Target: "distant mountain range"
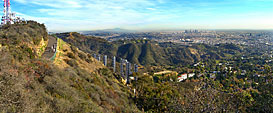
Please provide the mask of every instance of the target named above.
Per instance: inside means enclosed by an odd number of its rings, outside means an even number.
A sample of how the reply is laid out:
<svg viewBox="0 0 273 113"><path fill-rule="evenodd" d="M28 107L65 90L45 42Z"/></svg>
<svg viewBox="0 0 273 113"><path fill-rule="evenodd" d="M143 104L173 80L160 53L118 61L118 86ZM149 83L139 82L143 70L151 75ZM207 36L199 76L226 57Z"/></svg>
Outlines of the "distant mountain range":
<svg viewBox="0 0 273 113"><path fill-rule="evenodd" d="M86 31L78 32L82 34L99 33L124 33L137 32L133 30L129 30L120 28L115 28L113 29L106 29L100 30Z"/></svg>

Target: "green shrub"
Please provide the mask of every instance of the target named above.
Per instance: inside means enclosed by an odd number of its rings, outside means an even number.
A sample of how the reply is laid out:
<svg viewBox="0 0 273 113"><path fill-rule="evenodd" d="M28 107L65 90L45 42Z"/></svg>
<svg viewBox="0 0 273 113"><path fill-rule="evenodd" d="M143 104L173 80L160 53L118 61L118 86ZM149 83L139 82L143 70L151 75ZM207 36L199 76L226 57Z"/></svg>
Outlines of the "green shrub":
<svg viewBox="0 0 273 113"><path fill-rule="evenodd" d="M70 58L75 59L76 58L74 54L70 52L68 52L66 56L68 56Z"/></svg>
<svg viewBox="0 0 273 113"><path fill-rule="evenodd" d="M72 67L77 67L78 65L78 63L74 60L73 59L71 60L65 59L65 62Z"/></svg>

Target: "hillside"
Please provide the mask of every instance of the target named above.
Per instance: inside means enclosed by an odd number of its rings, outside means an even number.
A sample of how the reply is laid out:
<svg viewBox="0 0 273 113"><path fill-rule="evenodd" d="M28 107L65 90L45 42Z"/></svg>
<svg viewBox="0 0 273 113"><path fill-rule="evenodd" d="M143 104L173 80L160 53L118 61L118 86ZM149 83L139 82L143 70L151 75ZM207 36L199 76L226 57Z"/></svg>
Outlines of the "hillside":
<svg viewBox="0 0 273 113"><path fill-rule="evenodd" d="M56 34L57 36L66 42L70 43L68 44L73 44L73 46L77 47L82 50L89 53L94 53L92 52L108 54L111 55L116 53L114 53L117 49L117 48L114 44L110 43L103 39L94 37L89 37L81 35L80 34L75 32L70 32L72 33L68 33Z"/></svg>
<svg viewBox="0 0 273 113"><path fill-rule="evenodd" d="M199 61L206 60L219 59L227 57L232 56L241 52L242 51L240 47L236 45L230 44L222 44L215 46L210 46L201 44L199 45L187 46L183 46L178 44L170 43L159 43L154 41L148 40L121 40L113 42L109 42L104 39L99 38L90 36L84 36L78 33L72 32L74 33L67 33L55 34L66 42L72 45L77 47L81 50L85 52L92 53L98 53L111 56L115 56L119 57L124 58L130 61L130 62L140 64L146 66L171 65L185 65L192 64Z"/></svg>
<svg viewBox="0 0 273 113"><path fill-rule="evenodd" d="M43 112L56 113L118 113L122 112L126 113L151 112L159 113L164 112L169 112L173 113L180 112L260 112L272 113L272 88L272 63L262 62L264 59L253 56L253 59L247 59L243 61L241 57L235 56L246 53L243 47L232 44L222 44L211 46L201 44L190 46L183 46L172 43L159 43L148 40L129 40L110 42L99 38L83 36L77 33L70 33L56 34L63 39L48 35L44 25L33 21L28 21L30 22L4 26L0 30L0 100L0 112L15 112L38 113ZM132 80L130 85L126 86L120 82L121 80L119 75L113 73L100 62L91 57L91 53L98 53L110 55L115 55L146 66L153 65L175 65L188 64L198 61L202 61L199 66L194 66L186 65L186 68L175 67L185 73L194 69L196 75L182 82L178 82L178 77L176 72L166 70L158 73L133 73L132 76L137 77L137 80ZM56 52L45 55L52 44L57 43ZM234 69L225 69L226 62L233 62ZM257 68L249 63L264 65L264 70ZM245 76L241 75L243 71L238 68L246 68ZM152 71L156 71L155 66L151 66Z"/></svg>
<svg viewBox="0 0 273 113"><path fill-rule="evenodd" d="M139 111L131 98L131 93L129 89L121 84L116 78L118 76L113 74L110 70L105 67L99 62L94 59L89 55L79 50L74 46L71 46L58 38L58 51L54 60L45 59L40 55L43 53L48 42L48 36L44 25L32 21L28 21L30 22L4 26L0 30L0 89L0 112L27 112L25 113L38 112L90 112L139 112Z"/></svg>

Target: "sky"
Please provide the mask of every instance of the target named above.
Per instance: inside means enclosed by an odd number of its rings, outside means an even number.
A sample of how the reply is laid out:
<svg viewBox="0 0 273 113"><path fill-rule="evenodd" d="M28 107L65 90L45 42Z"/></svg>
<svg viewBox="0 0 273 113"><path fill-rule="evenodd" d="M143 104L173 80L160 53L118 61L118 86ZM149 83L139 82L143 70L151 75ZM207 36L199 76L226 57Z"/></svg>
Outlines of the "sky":
<svg viewBox="0 0 273 113"><path fill-rule="evenodd" d="M12 11L16 13L27 20L35 20L39 22L44 23L51 32L80 31L94 30L118 28L133 30L163 30L186 29L273 29L273 0L11 0Z"/></svg>

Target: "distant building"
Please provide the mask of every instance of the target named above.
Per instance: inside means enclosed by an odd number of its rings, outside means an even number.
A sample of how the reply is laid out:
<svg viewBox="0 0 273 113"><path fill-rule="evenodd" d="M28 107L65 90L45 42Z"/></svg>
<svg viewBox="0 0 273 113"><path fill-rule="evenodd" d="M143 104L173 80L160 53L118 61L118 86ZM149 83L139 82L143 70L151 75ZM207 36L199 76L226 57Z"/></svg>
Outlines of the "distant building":
<svg viewBox="0 0 273 113"><path fill-rule="evenodd" d="M198 30L194 30L194 33L199 33L199 31Z"/></svg>
<svg viewBox="0 0 273 113"><path fill-rule="evenodd" d="M188 77L191 78L195 76L195 73L192 73L188 74Z"/></svg>
<svg viewBox="0 0 273 113"><path fill-rule="evenodd" d="M187 74L183 74L179 76L178 77L178 82L181 82L187 79Z"/></svg>
<svg viewBox="0 0 273 113"><path fill-rule="evenodd" d="M214 74L210 74L209 77L213 79L216 79L216 75Z"/></svg>

